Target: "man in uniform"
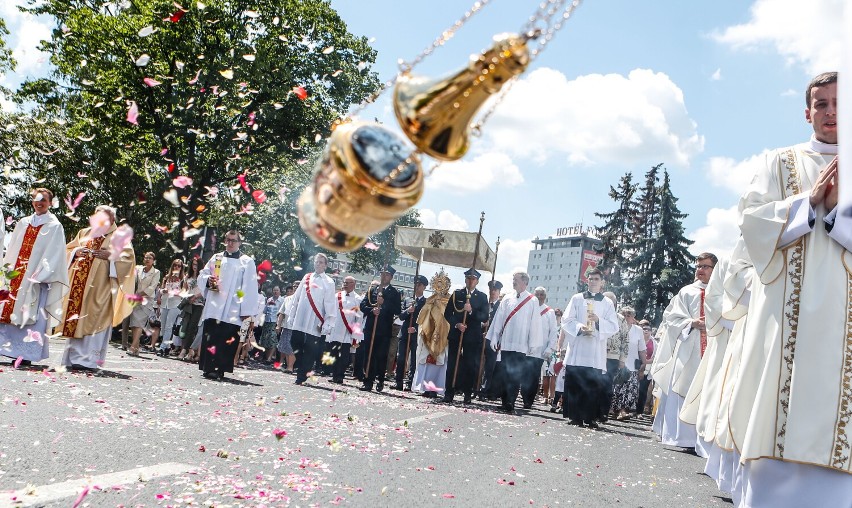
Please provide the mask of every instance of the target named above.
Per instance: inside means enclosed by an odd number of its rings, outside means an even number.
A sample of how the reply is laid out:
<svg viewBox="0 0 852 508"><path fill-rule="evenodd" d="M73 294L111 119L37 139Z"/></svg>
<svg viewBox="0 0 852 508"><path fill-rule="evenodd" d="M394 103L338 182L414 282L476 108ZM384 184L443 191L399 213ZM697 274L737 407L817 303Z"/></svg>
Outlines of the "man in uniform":
<svg viewBox="0 0 852 508"><path fill-rule="evenodd" d="M446 388L442 402L452 402L456 390L464 392L464 403L470 403L479 368L482 340L482 325L488 318L489 307L486 295L475 288L481 275L478 271L472 268L465 272L465 287L454 291L445 309L444 316L450 326L448 337L449 351Z"/></svg>
<svg viewBox="0 0 852 508"><path fill-rule="evenodd" d="M400 314L400 318L403 323L399 332L395 377L396 383L394 387L398 390L410 391L415 372L418 324L417 322L420 311L427 300L423 294L428 283L427 277L418 274L414 281L414 301ZM408 365L406 365L406 351L408 351ZM408 374L404 373L408 367Z"/></svg>
<svg viewBox="0 0 852 508"><path fill-rule="evenodd" d="M386 373L386 367L394 317L401 313L401 296L399 291L390 283L396 270L391 266L386 264L380 271L380 284L366 293L360 305L361 312L366 316L364 330L364 340L359 349L363 349L366 363L364 375L364 383L359 389L363 391L371 391L377 378L376 391L383 392Z"/></svg>
<svg viewBox="0 0 852 508"><path fill-rule="evenodd" d="M494 393L493 380L493 375L496 364L497 353L487 345L487 332L493 321L494 316L500 304L501 295L500 293L503 287L502 283L496 280L488 281L489 295L489 319L483 330L483 339L486 344L484 356L484 362L482 378L480 384L479 400L483 401L487 399L493 400L498 396Z"/></svg>

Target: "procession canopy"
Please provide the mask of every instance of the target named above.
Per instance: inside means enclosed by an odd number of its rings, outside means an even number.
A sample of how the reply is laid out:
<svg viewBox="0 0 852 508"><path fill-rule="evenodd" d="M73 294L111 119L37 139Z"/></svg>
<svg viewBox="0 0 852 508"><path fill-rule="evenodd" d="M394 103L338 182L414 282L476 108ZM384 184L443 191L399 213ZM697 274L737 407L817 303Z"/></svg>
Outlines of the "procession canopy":
<svg viewBox="0 0 852 508"><path fill-rule="evenodd" d="M445 266L470 267L477 241L478 234L473 232L465 232L436 229L405 227L400 226L396 228L395 248L419 260L422 248L423 254L423 261ZM474 268L493 273L496 256L484 238L480 238Z"/></svg>

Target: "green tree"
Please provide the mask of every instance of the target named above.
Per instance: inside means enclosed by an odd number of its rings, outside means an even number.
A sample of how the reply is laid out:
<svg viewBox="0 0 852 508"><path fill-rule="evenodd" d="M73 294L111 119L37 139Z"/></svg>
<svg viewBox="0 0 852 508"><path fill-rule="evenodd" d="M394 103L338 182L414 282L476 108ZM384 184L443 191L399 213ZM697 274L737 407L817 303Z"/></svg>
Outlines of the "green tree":
<svg viewBox="0 0 852 508"><path fill-rule="evenodd" d="M376 57L366 38L352 35L334 10L323 0L207 0L179 8L170 0L134 0L115 4L76 0L31 1L25 11L52 17L57 23L50 40L43 42L42 49L50 53L54 70L51 77L28 82L21 87L16 100L32 104L32 116L44 122L61 120L64 130L63 154L47 166L33 168L35 181L48 175L61 196L88 192L75 216L84 217L100 202L111 202L137 232L135 245L150 240L162 249L168 239L179 253L194 245L204 224L226 229L249 211L276 206L270 175L281 172L294 198L310 176L299 162L313 158L332 124L351 106L374 92L380 84L368 67ZM293 235L304 235L292 220L279 223Z"/></svg>
<svg viewBox="0 0 852 508"><path fill-rule="evenodd" d="M653 236L639 238L635 245L642 247L628 264L631 269L635 270L629 284L629 288L638 316L647 319L656 325L660 323L663 312L668 303L681 287L692 281L692 271L690 265L693 259L687 249L693 242L685 237L682 222L688 215L679 211L676 204L678 200L672 193L669 176L666 170L663 170L663 183L654 190L655 202L653 206L656 218L653 224L641 224L643 230L650 231ZM652 171L658 170L661 166L655 166Z"/></svg>
<svg viewBox="0 0 852 508"><path fill-rule="evenodd" d="M620 302L630 302L629 294L624 298L627 288L624 270L631 253L625 246L632 242L635 231L638 214L635 198L637 187L632 181L632 173L627 172L621 179L617 187L610 187L609 196L618 207L615 211L608 213L595 213L596 217L604 221L603 226L597 229L603 232L601 236L602 243L599 252L604 256L599 268L608 273L610 288L615 292Z"/></svg>

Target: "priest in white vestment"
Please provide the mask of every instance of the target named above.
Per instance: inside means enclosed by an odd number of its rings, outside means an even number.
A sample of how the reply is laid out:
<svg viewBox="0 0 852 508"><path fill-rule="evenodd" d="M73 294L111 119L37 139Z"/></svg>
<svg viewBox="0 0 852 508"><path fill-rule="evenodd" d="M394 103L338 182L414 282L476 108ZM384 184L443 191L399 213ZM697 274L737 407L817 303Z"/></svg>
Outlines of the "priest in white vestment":
<svg viewBox="0 0 852 508"><path fill-rule="evenodd" d="M288 328L292 330L291 342L296 355L296 377L295 384L300 385L306 381L323 351L323 341L321 337L327 335L331 330L338 310L336 298L335 283L325 272L328 262L326 254L318 253L313 258L314 271L305 275L295 291L287 313L288 317Z"/></svg>
<svg viewBox="0 0 852 508"><path fill-rule="evenodd" d="M331 344L331 356L334 361L332 365L332 383L343 384L345 373L350 363L351 354L350 348L360 343L363 338L363 315L360 310L360 304L362 296L355 292L356 281L351 275L344 278L342 290L337 292L335 296L337 312L333 319L331 332L326 336L326 341Z"/></svg>
<svg viewBox="0 0 852 508"><path fill-rule="evenodd" d="M733 413L748 414L741 454L745 467L743 506L852 506L852 302L852 217L837 212L839 178L850 178L849 160L841 171L837 154L837 73L824 73L813 79L807 88L805 116L815 133L809 142L769 152L741 200L741 232L758 279L753 282L739 381L732 400L732 427L735 419ZM756 373L760 375L744 380L745 373Z"/></svg>
<svg viewBox="0 0 852 508"><path fill-rule="evenodd" d="M199 367L205 377L213 379L223 379L225 373L233 372L235 355L240 343L239 334L240 328L244 321L258 312L259 298L255 260L241 252L242 236L237 230L231 230L224 235L225 251L214 254L199 273L198 284L205 302L201 318L202 324L202 338L200 347Z"/></svg>
<svg viewBox="0 0 852 508"><path fill-rule="evenodd" d="M727 345L730 331L733 327L733 322L722 318L724 295L724 283L729 265L729 259L723 258L715 266L705 289L704 306L706 341L706 349L702 355L697 371L687 392L679 414L681 421L695 426L697 437L695 447L699 456L708 457L708 451L712 442L718 408L718 382L722 376L720 370Z"/></svg>
<svg viewBox="0 0 852 508"><path fill-rule="evenodd" d="M676 347L669 361L671 365L655 374L654 380L659 384L664 384L668 389L662 391L657 412L654 420L653 429L661 439L662 444L695 449L697 437L695 426L680 419L679 414L690 386L696 374L707 343L704 310L705 290L717 260L716 256L710 253L701 253L696 260L696 281L682 288L674 298L670 310L663 315L666 328L667 341ZM660 376L661 372L671 373L667 380Z"/></svg>
<svg viewBox="0 0 852 508"><path fill-rule="evenodd" d="M603 286L603 273L597 267L587 273L588 291L573 295L566 308L561 324L568 347L563 364L565 374L563 400L563 417L568 419L574 425L582 427L598 428L597 420L600 413L600 402L606 389L602 375L606 370L606 347L608 338L619 331L619 323L613 303L601 293Z"/></svg>
<svg viewBox="0 0 852 508"><path fill-rule="evenodd" d="M8 294L0 304L0 355L21 360L21 366L46 359L49 355L49 341L46 334L50 321L56 322L62 311L62 300L69 288L68 274L65 263L65 236L63 226L49 210L53 196L50 190L39 188L32 192L33 214L21 219L10 236L8 248L1 264L18 273L8 281Z"/></svg>
<svg viewBox="0 0 852 508"><path fill-rule="evenodd" d="M528 354L544 347L544 337L542 331L538 300L526 290L529 283L529 275L524 272L515 272L513 276L513 290L504 296L489 328L487 337L493 350L498 352L497 365L495 369L495 375L501 388L502 410L510 414L514 414L514 407L520 388L525 369L525 360Z"/></svg>

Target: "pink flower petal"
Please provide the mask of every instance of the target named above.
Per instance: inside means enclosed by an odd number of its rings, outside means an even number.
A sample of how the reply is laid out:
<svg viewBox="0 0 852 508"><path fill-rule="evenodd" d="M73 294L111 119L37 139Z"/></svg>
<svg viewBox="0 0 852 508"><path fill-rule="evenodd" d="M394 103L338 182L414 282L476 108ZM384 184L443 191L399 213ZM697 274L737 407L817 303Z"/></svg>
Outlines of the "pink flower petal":
<svg viewBox="0 0 852 508"><path fill-rule="evenodd" d="M174 187L182 189L193 184L193 178L183 175L181 175L175 178L174 178L172 183Z"/></svg>
<svg viewBox="0 0 852 508"><path fill-rule="evenodd" d="M143 79L144 84L149 87L154 87L158 86L162 83L152 78L147 77Z"/></svg>
<svg viewBox="0 0 852 508"><path fill-rule="evenodd" d="M138 113L139 115L138 107L135 101L130 101L130 105L127 114L126 121L132 124L138 125Z"/></svg>
<svg viewBox="0 0 852 508"><path fill-rule="evenodd" d="M80 493L76 499L72 506L72 508L78 508L81 504L83 500L87 495L89 492L89 486L86 486Z"/></svg>
<svg viewBox="0 0 852 508"><path fill-rule="evenodd" d="M89 233L89 238L97 238L103 236L108 230L112 224L110 216L105 211L98 211L90 217L89 222L91 229Z"/></svg>
<svg viewBox="0 0 852 508"><path fill-rule="evenodd" d="M23 360L23 356L19 356L15 361L13 365L13 366L15 369L19 368L19 367Z"/></svg>
<svg viewBox="0 0 852 508"><path fill-rule="evenodd" d="M118 260L124 250L125 250L132 240L134 235L133 229L128 224L122 224L112 234L110 242L111 253L109 259L113 261Z"/></svg>

